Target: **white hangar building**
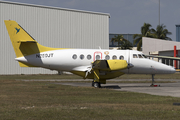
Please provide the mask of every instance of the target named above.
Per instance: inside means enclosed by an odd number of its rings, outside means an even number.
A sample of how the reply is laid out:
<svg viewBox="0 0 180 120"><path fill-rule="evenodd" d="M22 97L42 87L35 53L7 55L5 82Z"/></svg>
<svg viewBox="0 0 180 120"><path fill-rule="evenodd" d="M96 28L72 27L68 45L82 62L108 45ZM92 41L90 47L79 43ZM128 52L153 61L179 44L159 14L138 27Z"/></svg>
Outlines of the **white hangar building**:
<svg viewBox="0 0 180 120"><path fill-rule="evenodd" d="M80 48L99 49L99 45L103 49L109 49L109 21L110 15L106 13L102 13L96 12L69 9L53 7L37 5L19 3L3 1L0 1L0 60L0 75L5 74L49 74L58 73L56 71L47 70L42 68L21 68L18 63L15 59L16 58L13 47L10 40L6 27L3 20L15 20L19 24L39 43L45 46L59 48Z"/></svg>
<svg viewBox="0 0 180 120"><path fill-rule="evenodd" d="M146 55L164 56L170 57L174 57L174 52L176 51L175 55L177 56L175 57L180 57L180 42L172 41L165 40L152 38L144 37L142 39L142 52ZM175 66L174 62L175 64L175 60L160 58L160 57L158 58L154 58L154 60L161 62L165 64L173 66L177 69L180 69L180 60L176 60L177 62ZM174 46L176 46L176 50L174 50Z"/></svg>

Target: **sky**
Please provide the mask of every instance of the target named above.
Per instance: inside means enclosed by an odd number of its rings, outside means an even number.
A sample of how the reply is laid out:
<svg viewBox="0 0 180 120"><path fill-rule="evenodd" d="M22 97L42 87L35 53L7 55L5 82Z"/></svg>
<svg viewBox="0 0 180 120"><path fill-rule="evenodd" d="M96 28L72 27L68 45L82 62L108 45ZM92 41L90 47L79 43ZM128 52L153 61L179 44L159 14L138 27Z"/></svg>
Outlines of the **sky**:
<svg viewBox="0 0 180 120"><path fill-rule="evenodd" d="M152 25L152 28L156 29L157 25L159 25L159 1L160 1L160 24L164 24L169 31L173 33L167 37L170 37L174 42L176 39L176 26L174 25L180 24L180 0L12 0L8 0L6 1L25 3L38 5L51 6L56 7L73 9L98 12L107 13L111 14L110 15L109 24L109 33L120 34L140 34L141 32L141 27L144 23L148 23Z"/></svg>

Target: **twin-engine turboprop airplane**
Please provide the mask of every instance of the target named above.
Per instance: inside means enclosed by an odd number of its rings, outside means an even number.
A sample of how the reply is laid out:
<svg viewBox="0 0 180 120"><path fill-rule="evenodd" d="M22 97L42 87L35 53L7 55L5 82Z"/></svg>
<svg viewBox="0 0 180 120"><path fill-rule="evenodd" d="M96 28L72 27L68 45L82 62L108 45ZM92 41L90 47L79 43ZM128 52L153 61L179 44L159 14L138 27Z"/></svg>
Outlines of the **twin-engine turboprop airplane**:
<svg viewBox="0 0 180 120"><path fill-rule="evenodd" d="M60 71L67 71L77 75L81 76L85 79L93 79L92 86L97 87L101 87L101 84L106 84L106 80L109 79L115 78L124 74L152 74L152 86L154 81L154 74L166 74L175 73L175 69L172 67L146 58L146 57L142 52L130 50L115 50L103 49L105 50L99 49L79 49L57 48L52 48L43 46L38 43L19 25L14 21L9 20L5 20L5 24L11 40L16 56L15 61L16 59L21 67L40 67Z"/></svg>

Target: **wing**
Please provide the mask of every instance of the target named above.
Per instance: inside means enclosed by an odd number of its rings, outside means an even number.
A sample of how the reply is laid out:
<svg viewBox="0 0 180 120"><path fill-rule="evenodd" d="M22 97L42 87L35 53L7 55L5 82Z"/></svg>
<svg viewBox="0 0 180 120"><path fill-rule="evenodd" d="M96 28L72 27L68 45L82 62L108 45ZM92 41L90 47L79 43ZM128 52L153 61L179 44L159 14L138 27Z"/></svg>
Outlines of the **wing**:
<svg viewBox="0 0 180 120"><path fill-rule="evenodd" d="M180 58L178 57L173 57L165 56L161 56L149 55L145 55L148 57L158 58L165 59L178 60L180 60Z"/></svg>
<svg viewBox="0 0 180 120"><path fill-rule="evenodd" d="M89 66L80 66L73 69L73 71L70 71L73 73L83 77L84 79L89 78L94 78L95 75L98 79L109 79L117 77L124 74L120 70L126 69L133 66L130 66L130 64L128 64L126 60L97 60L95 61Z"/></svg>

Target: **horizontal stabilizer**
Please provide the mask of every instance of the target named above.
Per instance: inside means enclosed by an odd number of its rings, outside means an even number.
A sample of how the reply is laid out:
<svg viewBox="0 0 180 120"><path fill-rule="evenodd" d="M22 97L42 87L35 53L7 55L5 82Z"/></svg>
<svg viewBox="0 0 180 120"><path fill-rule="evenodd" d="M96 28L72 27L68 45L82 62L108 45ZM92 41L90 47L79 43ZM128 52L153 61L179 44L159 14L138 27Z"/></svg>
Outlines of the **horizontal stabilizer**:
<svg viewBox="0 0 180 120"><path fill-rule="evenodd" d="M22 42L26 42L37 43L36 41L32 41L24 40L20 40L16 42L18 42L18 43Z"/></svg>
<svg viewBox="0 0 180 120"><path fill-rule="evenodd" d="M20 67L36 67L38 66L34 66L27 63L19 62Z"/></svg>

